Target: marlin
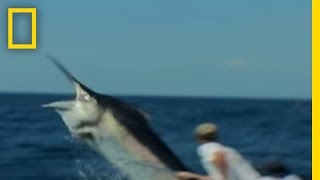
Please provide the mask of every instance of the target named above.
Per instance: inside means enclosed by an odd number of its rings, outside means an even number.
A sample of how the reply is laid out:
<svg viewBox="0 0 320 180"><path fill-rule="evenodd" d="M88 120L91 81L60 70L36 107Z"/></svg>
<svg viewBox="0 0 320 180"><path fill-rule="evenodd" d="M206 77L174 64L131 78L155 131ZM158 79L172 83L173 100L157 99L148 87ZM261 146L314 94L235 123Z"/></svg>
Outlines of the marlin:
<svg viewBox="0 0 320 180"><path fill-rule="evenodd" d="M53 102L48 104L43 105L43 107L55 110L61 117L70 132L73 136L89 145L93 149L101 154L107 160L113 164L127 178L133 180L171 180L176 179L174 175L174 171L187 171L186 167L152 129L148 122L149 118L143 111L119 99L109 95L105 95L95 92L84 85L79 81L54 57L47 56L55 65L68 79L73 84L75 91L75 98L71 100Z"/></svg>

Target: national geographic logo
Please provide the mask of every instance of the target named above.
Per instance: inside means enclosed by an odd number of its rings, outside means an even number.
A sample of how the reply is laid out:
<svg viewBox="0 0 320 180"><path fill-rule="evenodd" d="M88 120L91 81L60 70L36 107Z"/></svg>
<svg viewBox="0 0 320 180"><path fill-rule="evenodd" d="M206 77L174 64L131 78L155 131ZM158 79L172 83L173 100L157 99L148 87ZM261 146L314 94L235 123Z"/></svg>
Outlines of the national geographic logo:
<svg viewBox="0 0 320 180"><path fill-rule="evenodd" d="M24 49L22 50L31 49L36 49L37 47L37 9L35 8L8 8L8 49ZM31 14L31 35L30 33L31 39L31 43L14 43L14 28L13 24L14 20L14 14Z"/></svg>

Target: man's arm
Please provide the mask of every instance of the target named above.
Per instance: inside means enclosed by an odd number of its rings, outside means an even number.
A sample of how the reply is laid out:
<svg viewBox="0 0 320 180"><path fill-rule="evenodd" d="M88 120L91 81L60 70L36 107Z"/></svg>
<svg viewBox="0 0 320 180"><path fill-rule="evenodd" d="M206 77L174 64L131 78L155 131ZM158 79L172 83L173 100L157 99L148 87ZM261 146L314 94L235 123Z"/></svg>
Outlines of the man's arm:
<svg viewBox="0 0 320 180"><path fill-rule="evenodd" d="M213 162L212 160L213 165L215 165L218 169L222 175L223 176L223 180L228 180L228 165L226 159L225 152L221 151L220 151L213 153Z"/></svg>
<svg viewBox="0 0 320 180"><path fill-rule="evenodd" d="M181 171L182 172L177 172L176 175L177 179L182 180L212 180L209 176L205 176L197 174L191 172Z"/></svg>

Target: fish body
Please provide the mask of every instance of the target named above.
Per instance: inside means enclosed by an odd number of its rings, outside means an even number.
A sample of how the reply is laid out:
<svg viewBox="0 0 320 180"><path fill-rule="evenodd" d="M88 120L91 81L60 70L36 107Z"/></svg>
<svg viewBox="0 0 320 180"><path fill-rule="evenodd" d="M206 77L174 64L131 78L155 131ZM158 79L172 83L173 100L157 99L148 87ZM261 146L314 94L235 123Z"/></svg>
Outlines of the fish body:
<svg viewBox="0 0 320 180"><path fill-rule="evenodd" d="M66 101L60 101L47 104L42 107L51 108L58 112L71 134L87 144L93 149L101 154L127 177L133 180L168 180L175 179L174 171L186 171L187 169L184 165L171 150L159 137L152 129L148 123L148 119L145 113L123 101L114 97L97 93L87 87L80 82L53 57L49 57L54 63L66 76L74 86L76 94L75 99Z"/></svg>

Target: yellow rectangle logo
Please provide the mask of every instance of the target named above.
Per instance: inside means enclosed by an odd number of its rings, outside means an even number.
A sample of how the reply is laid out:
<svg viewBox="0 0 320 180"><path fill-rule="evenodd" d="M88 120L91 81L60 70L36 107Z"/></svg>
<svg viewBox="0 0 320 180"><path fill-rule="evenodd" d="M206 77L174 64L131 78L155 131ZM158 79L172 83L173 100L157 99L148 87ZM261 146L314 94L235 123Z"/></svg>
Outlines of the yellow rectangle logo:
<svg viewBox="0 0 320 180"><path fill-rule="evenodd" d="M37 27L36 29L37 13L36 8L8 8L8 49L36 49L37 41L36 43L37 37ZM31 43L32 44L14 44L13 41L13 18L13 14L15 13L31 13L32 21L32 26L31 24L32 31L31 36L32 34Z"/></svg>

